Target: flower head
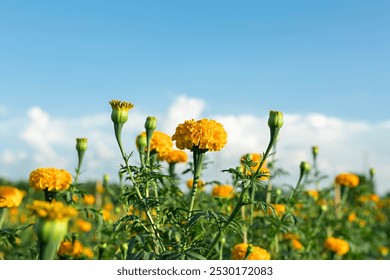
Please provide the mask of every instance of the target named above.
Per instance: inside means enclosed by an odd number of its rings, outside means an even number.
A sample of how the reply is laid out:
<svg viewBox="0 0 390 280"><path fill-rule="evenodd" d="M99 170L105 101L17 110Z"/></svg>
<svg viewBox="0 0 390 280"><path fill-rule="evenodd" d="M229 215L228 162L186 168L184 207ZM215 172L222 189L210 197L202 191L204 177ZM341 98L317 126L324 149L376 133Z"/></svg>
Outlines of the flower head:
<svg viewBox="0 0 390 280"><path fill-rule="evenodd" d="M188 161L188 156L186 152L185 151L173 149L174 150L170 150L164 159L169 163L184 163Z"/></svg>
<svg viewBox="0 0 390 280"><path fill-rule="evenodd" d="M77 215L77 210L72 207L64 205L62 202L58 202L54 201L51 204L50 202L34 200L32 204L26 206L32 213L37 215L39 217L48 220L66 220L66 221L73 217Z"/></svg>
<svg viewBox="0 0 390 280"><path fill-rule="evenodd" d="M329 237L325 240L324 245L325 249L329 250L337 254L338 255L342 255L346 254L349 250L350 249L349 244L348 242L339 238Z"/></svg>
<svg viewBox="0 0 390 280"><path fill-rule="evenodd" d="M354 174L344 173L336 176L335 181L338 184L347 187L353 188L358 186L359 184L359 177L356 175Z"/></svg>
<svg viewBox="0 0 390 280"><path fill-rule="evenodd" d="M92 227L92 223L89 222L82 219L78 219L75 223L79 229L83 232L87 232L91 231Z"/></svg>
<svg viewBox="0 0 390 280"><path fill-rule="evenodd" d="M54 191L67 190L72 182L72 177L70 173L65 170L61 169L51 168L38 168L30 173L29 182L32 188L36 190L43 190Z"/></svg>
<svg viewBox="0 0 390 280"><path fill-rule="evenodd" d="M61 242L57 253L60 257L65 258L77 258L81 256L83 252L83 245L77 240L72 241L65 241Z"/></svg>
<svg viewBox="0 0 390 280"><path fill-rule="evenodd" d="M235 260L244 260L247 254L248 249L252 251L246 259L249 260L270 260L270 256L268 252L264 249L260 247L245 243L241 243L234 246L232 252L232 259Z"/></svg>
<svg viewBox="0 0 390 280"><path fill-rule="evenodd" d="M159 131L154 131L152 135L150 146L150 150L155 152L157 153L160 160L163 160L169 153L172 149L173 145L173 143L169 135ZM143 139L145 137L146 140L146 132L142 132L137 138ZM138 144L139 140L136 140L136 144ZM141 147L137 145L137 148L140 149Z"/></svg>
<svg viewBox="0 0 390 280"><path fill-rule="evenodd" d="M121 101L117 100L112 100L109 102L112 108L112 112L111 117L112 121L116 124L125 124L128 119L128 111L134 107L135 106L131 103Z"/></svg>
<svg viewBox="0 0 390 280"><path fill-rule="evenodd" d="M213 188L212 192L212 196L216 197L225 198L230 198L234 197L234 193L233 192L234 190L232 186L230 185L217 185Z"/></svg>
<svg viewBox="0 0 390 280"><path fill-rule="evenodd" d="M25 192L18 189L14 187L8 186L0 186L0 208L8 208L17 207L20 205L25 194Z"/></svg>
<svg viewBox="0 0 390 280"><path fill-rule="evenodd" d="M222 124L219 123L214 120L206 119L205 118L197 121L193 120L188 120L183 123L178 125L174 134L171 140L175 140L177 148L182 149L180 150L186 149L191 150L218 151L222 149L227 142L227 134Z"/></svg>

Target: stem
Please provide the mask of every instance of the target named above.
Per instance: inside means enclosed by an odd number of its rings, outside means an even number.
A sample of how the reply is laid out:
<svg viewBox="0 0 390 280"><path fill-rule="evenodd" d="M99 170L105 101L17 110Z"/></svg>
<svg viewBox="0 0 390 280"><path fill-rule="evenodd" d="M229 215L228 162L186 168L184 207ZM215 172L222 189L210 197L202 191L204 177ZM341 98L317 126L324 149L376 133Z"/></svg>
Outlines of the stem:
<svg viewBox="0 0 390 280"><path fill-rule="evenodd" d="M128 160L124 152L121 139L121 132L123 125L124 124L114 124L115 133L118 145L119 146L122 157L125 163L126 170L135 189L138 199L139 199L144 202L145 212L149 222L151 225L154 235L154 241L160 246L162 251L164 252L165 248L158 232L157 227L153 219L149 208L145 202L143 197L137 185L132 172L129 165ZM153 248L155 249L156 254L158 254L158 249L157 247Z"/></svg>
<svg viewBox="0 0 390 280"><path fill-rule="evenodd" d="M53 260L56 253L58 249L58 242L39 242L39 259L42 260Z"/></svg>
<svg viewBox="0 0 390 280"><path fill-rule="evenodd" d="M4 223L7 211L6 209L8 208L0 208L0 230L2 227L3 223Z"/></svg>
<svg viewBox="0 0 390 280"><path fill-rule="evenodd" d="M56 198L56 196L57 192L55 191L48 191L48 189L44 189L45 201L49 202L53 202L51 201Z"/></svg>
<svg viewBox="0 0 390 280"><path fill-rule="evenodd" d="M188 217L186 218L190 219L191 218L197 192L199 179L205 154L205 152L201 152L193 151L194 170L193 183L191 191L191 197L188 212Z"/></svg>

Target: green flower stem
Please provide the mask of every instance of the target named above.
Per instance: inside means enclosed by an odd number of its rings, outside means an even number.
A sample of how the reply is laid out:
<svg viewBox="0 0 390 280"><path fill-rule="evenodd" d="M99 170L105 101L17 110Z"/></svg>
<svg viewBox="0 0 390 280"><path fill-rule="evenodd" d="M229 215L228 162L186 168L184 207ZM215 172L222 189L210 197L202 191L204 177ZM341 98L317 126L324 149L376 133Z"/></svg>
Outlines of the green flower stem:
<svg viewBox="0 0 390 280"><path fill-rule="evenodd" d="M124 124L114 124L115 133L118 145L120 149L121 154L126 166L126 170L134 187L136 191L137 196L142 202L144 199L136 183L132 172L128 163L128 160L124 152L121 139L121 132L123 125ZM163 253L165 249L165 248L158 232L158 230L156 224L153 219L152 215L151 215L149 207L148 208L145 202L144 202L146 217L147 215L148 220L151 225L154 234L154 238L155 243L159 245ZM158 253L158 249L156 246L155 249L156 253Z"/></svg>
<svg viewBox="0 0 390 280"><path fill-rule="evenodd" d="M55 191L49 191L48 189L44 189L45 201L49 202L53 202L51 201L56 198L56 196L57 192Z"/></svg>
<svg viewBox="0 0 390 280"><path fill-rule="evenodd" d="M206 255L206 258L208 258L216 245L221 239L226 229L235 218L236 216L239 212L241 208L244 204L244 199L246 195L249 188L249 187L244 185L239 200L225 224L223 226L218 233L211 244L209 248L209 250Z"/></svg>
<svg viewBox="0 0 390 280"><path fill-rule="evenodd" d="M194 170L193 183L191 191L191 195L189 207L188 212L188 219L190 219L191 218L193 209L195 202L199 179L202 168L203 161L205 156L205 152L203 151L198 151L194 150L193 152Z"/></svg>
<svg viewBox="0 0 390 280"><path fill-rule="evenodd" d="M39 244L39 260L53 260L58 249L59 243L57 242L38 242Z"/></svg>
<svg viewBox="0 0 390 280"><path fill-rule="evenodd" d="M8 208L0 208L0 230L2 227L3 223L4 223L7 211L6 209Z"/></svg>

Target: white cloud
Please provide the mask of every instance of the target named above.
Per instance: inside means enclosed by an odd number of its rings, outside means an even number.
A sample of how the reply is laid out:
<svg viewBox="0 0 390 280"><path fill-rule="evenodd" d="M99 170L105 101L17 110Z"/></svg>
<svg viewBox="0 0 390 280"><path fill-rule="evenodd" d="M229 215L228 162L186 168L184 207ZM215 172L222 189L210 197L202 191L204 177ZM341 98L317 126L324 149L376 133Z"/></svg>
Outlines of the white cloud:
<svg viewBox="0 0 390 280"><path fill-rule="evenodd" d="M0 148L0 157L4 165L0 168L1 175L12 179L14 175L26 177L32 169L43 166L55 166L73 171L77 163L76 144L75 138L84 137L88 138L88 148L83 167L84 173L80 179L100 179L106 172L116 181L118 169L122 161L115 138L109 112L76 118L60 118L49 114L39 107L34 107L29 110L25 119L7 120L3 123L7 130L0 130L0 134L4 140ZM277 157L279 166L292 174L284 180L293 186L298 176L300 162L304 160L311 162L311 146L316 145L320 147L319 168L332 179L339 172L368 172L369 167L374 167L377 171L378 192L382 193L389 192L390 188L387 184L390 180L388 153L390 149L389 139L390 135L390 120L375 124L363 122L349 121L315 113L309 114L284 114L284 122L277 145ZM242 155L246 153L263 152L268 144L269 132L267 124L268 116L247 115L229 115L207 116L222 123L228 134L228 143L221 151L208 153L208 158L214 162L204 174L205 180L216 180L226 181L231 178L220 170L237 166ZM203 112L206 104L203 100L180 95L167 110L167 114L158 117L158 129L172 135L177 124L191 118L198 119L204 117ZM128 120L123 129L123 142L126 152L135 151L135 137L144 130L145 114L130 110ZM137 164L139 156L135 155L131 162ZM19 138L12 139L20 129ZM11 128L14 133L9 133Z"/></svg>

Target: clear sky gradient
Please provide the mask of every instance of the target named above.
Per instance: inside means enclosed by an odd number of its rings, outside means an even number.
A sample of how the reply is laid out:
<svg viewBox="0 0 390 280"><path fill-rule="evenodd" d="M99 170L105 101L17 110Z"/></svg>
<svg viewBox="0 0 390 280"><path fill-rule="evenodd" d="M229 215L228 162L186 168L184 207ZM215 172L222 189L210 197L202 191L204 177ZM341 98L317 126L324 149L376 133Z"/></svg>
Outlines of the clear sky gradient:
<svg viewBox="0 0 390 280"><path fill-rule="evenodd" d="M10 119L25 116L32 107L36 106L55 118L74 118L110 112L108 100L119 99L133 102L144 115L165 114L178 96L183 94L206 101L201 116L250 114L263 117L271 108L290 114L302 114L317 113L351 122L358 121L375 124L389 120L390 88L389 78L390 58L390 0L367 1L356 0L320 1L268 1L264 0L248 1L86 1L0 1L0 121L9 123ZM14 144L9 136L0 146L0 153Z"/></svg>

